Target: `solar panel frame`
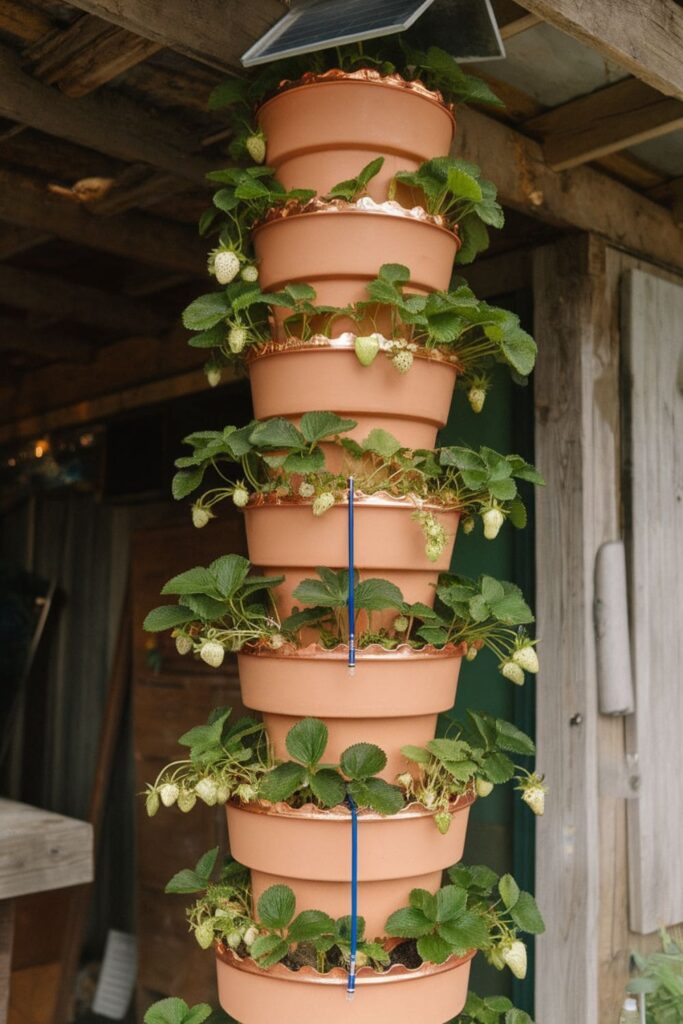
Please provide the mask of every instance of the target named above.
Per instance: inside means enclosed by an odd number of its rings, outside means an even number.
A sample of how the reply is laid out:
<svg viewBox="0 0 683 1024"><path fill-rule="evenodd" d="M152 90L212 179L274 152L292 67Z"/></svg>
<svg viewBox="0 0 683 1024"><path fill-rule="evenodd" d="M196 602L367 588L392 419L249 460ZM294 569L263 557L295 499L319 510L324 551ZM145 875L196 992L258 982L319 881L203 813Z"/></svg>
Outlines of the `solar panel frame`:
<svg viewBox="0 0 683 1024"><path fill-rule="evenodd" d="M242 55L241 62L246 68L279 59L371 38L375 38L406 31L435 0L382 0L378 3L365 0L298 0L295 6ZM293 45L282 45L288 35L306 20L314 17L315 10L329 14L342 15L345 21L349 19L352 7L365 16L364 28L338 33L339 21L332 22L331 28L335 30L332 34L327 30L320 29L318 37ZM406 6L413 8L411 15L402 14L401 20L386 20L392 18L391 9L405 11ZM383 20L375 28L367 27L368 17Z"/></svg>

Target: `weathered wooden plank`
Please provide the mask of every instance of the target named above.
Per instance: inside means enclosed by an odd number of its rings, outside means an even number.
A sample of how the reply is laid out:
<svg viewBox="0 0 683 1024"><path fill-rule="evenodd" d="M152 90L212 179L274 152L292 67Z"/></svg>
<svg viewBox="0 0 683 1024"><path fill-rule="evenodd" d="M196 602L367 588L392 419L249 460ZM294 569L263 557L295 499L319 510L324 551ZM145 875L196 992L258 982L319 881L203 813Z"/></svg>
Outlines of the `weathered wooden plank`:
<svg viewBox="0 0 683 1024"><path fill-rule="evenodd" d="M143 166L132 168L118 179L109 193L101 199L90 204L89 208L92 213L98 215L111 216L134 207L148 207L186 190L187 182L163 172L150 172L149 168Z"/></svg>
<svg viewBox="0 0 683 1024"><path fill-rule="evenodd" d="M647 255L665 265L683 268L683 233L674 223L668 211L601 173L585 166L557 173L546 166L540 145L513 129L471 109L464 108L459 111L454 153L479 164L485 177L495 180L502 202L558 226L572 226L598 234L633 252Z"/></svg>
<svg viewBox="0 0 683 1024"><path fill-rule="evenodd" d="M47 315L57 320L63 319L76 321L93 327L104 328L127 333L159 332L167 325L174 314L164 317L147 302L43 274L5 265L0 267L0 302L5 305Z"/></svg>
<svg viewBox="0 0 683 1024"><path fill-rule="evenodd" d="M61 888L91 881L93 876L92 828L88 823L12 801L0 798L0 899L7 899L23 894Z"/></svg>
<svg viewBox="0 0 683 1024"><path fill-rule="evenodd" d="M537 25L541 20L538 16L529 14L513 0L494 0L493 8L495 17L503 40L511 38Z"/></svg>
<svg viewBox="0 0 683 1024"><path fill-rule="evenodd" d="M286 6L278 0L252 0L247 4L234 0L193 0L192 5L183 0L165 0L161 3L144 0L128 0L124 5L118 0L75 0L73 6L112 22L130 31L176 50L192 58L222 70L240 68L239 59L242 53L286 12Z"/></svg>
<svg viewBox="0 0 683 1024"><path fill-rule="evenodd" d="M623 302L624 354L627 374L625 422L629 425L627 460L629 491L628 537L630 557L631 620L637 712L629 721L630 750L638 755L641 779L638 799L628 803L630 896L629 900L631 929L644 934L683 921L683 850L679 839L683 808L683 749L679 738L683 716L683 691L679 683L683 672L683 633L680 616L683 605L683 549L678 541L683 531L683 395L681 391L681 353L683 342L683 284L675 284L639 270L629 270L623 277Z"/></svg>
<svg viewBox="0 0 683 1024"><path fill-rule="evenodd" d="M57 85L68 97L77 98L85 95L151 56L161 48L159 44L128 32L90 15L83 15L65 29L56 29L40 39L24 53L24 60L31 65L34 77L50 85Z"/></svg>
<svg viewBox="0 0 683 1024"><path fill-rule="evenodd" d="M161 219L140 214L130 213L108 220L93 217L83 207L68 200L51 195L43 183L16 172L0 168L0 220L22 227L52 234L84 246L177 271L204 273L206 263L204 245L190 229Z"/></svg>
<svg viewBox="0 0 683 1024"><path fill-rule="evenodd" d="M545 160L556 171L588 162L610 153L671 132L683 126L683 102L666 96L637 79L627 79L589 95L578 98L524 122L523 131L542 137Z"/></svg>
<svg viewBox="0 0 683 1024"><path fill-rule="evenodd" d="M71 337L58 330L43 332L32 329L22 320L0 315L0 353L15 350L28 353L32 355L47 356L51 361L58 360L88 362L92 355L94 346L80 339Z"/></svg>
<svg viewBox="0 0 683 1024"><path fill-rule="evenodd" d="M200 141L188 135L187 130L167 114L163 120L147 112L143 107L110 90L75 101L30 76L22 67L18 56L8 48L0 46L0 115L47 133L94 149L126 161L143 162L168 171L176 176L204 184L206 173L215 165L203 157L190 155Z"/></svg>
<svg viewBox="0 0 683 1024"><path fill-rule="evenodd" d="M579 3L575 0L520 0L522 6L554 26L595 49L659 91L683 99L683 9L669 0L605 0Z"/></svg>
<svg viewBox="0 0 683 1024"><path fill-rule="evenodd" d="M596 523L595 510L601 501L612 508L611 481L600 461L604 436L610 432L602 410L595 402L596 354L600 346L602 281L600 253L582 236L534 252L534 288L535 334L540 348L535 375L536 432L535 459L548 484L536 496L537 631L543 642L542 669L537 688L537 762L546 773L550 789L545 815L537 824L536 893L548 927L536 945L536 1019L554 1024L597 1024L599 875L595 847L598 830L597 709L593 631L593 561L605 522Z"/></svg>
<svg viewBox="0 0 683 1024"><path fill-rule="evenodd" d="M0 0L0 31L11 35L24 41L36 41L53 29L53 23L47 14L33 6L29 7L17 0Z"/></svg>

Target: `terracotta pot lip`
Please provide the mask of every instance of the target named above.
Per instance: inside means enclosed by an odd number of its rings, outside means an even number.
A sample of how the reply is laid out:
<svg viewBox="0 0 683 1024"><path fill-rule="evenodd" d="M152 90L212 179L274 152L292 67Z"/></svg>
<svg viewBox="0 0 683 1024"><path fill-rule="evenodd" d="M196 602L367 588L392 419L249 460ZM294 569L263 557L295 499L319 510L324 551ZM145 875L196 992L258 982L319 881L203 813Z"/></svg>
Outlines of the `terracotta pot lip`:
<svg viewBox="0 0 683 1024"><path fill-rule="evenodd" d="M258 106L256 113L257 117L264 108L270 105L284 94L320 86L346 84L366 85L382 89L399 89L419 97L442 108L452 122L455 132L455 118L452 104L445 101L440 91L429 89L420 79L409 81L399 74L382 75L374 69L359 69L351 73L338 68L319 73L307 72L298 80L284 80L279 84L277 93Z"/></svg>
<svg viewBox="0 0 683 1024"><path fill-rule="evenodd" d="M354 502L355 506L402 510L409 511L431 511L440 513L459 512L458 506L454 504L449 504L431 499L422 499L415 495L395 497L381 490L370 496L356 490ZM254 493L245 507L246 512L275 507L285 507L294 508L305 507L312 508L313 501L299 496L281 496L271 493ZM348 497L335 502L335 507L343 507L348 506Z"/></svg>
<svg viewBox="0 0 683 1024"><path fill-rule="evenodd" d="M306 340L291 336L284 340L273 339L258 346L250 346L245 356L245 361L248 365L263 358L321 351L355 355L354 344L356 336L353 332L345 332L334 338L317 334ZM462 369L456 355L446 354L437 349L418 345L413 354L414 358L427 362L442 364L457 373Z"/></svg>
<svg viewBox="0 0 683 1024"><path fill-rule="evenodd" d="M252 228L252 237L271 225L304 218L333 216L337 218L364 216L376 217L418 224L443 232L456 243L456 252L461 243L456 231L445 226L441 217L437 218L427 213L420 207L398 209L391 212L386 210L359 208L353 204L340 200L325 201L314 198L304 205L292 200L283 206L271 209L260 222Z"/></svg>
<svg viewBox="0 0 683 1024"><path fill-rule="evenodd" d="M444 659L460 660L469 646L464 642L460 644L449 644L441 648L429 644L417 649L407 644L401 644L396 648L388 649L377 643L361 648L356 648L356 663L364 661L372 663L381 662L432 661L436 659ZM348 645L341 644L334 648L325 648L316 641L303 647L297 647L293 644L287 643L275 650L267 647L244 648L237 654L258 658L268 658L309 661L314 660L332 661L344 663L348 660Z"/></svg>
<svg viewBox="0 0 683 1024"><path fill-rule="evenodd" d="M243 804L235 800L229 800L226 805L242 812L276 818L292 818L298 820L309 820L323 823L349 822L352 812L344 804L329 809L319 808L312 804L306 804L299 808L293 808L283 802L272 804L265 801ZM375 822L415 820L433 816L438 812L429 809L417 802L411 802L395 815L382 815L368 809L358 809L359 821ZM453 814L469 808L477 799L475 789L470 790L454 799L449 805L449 812Z"/></svg>
<svg viewBox="0 0 683 1024"><path fill-rule="evenodd" d="M327 973L321 974L312 967L306 965L297 971L292 971L280 962L267 970L259 967L252 958L241 959L234 951L217 940L214 946L217 959L229 967L254 975L307 984L326 985L333 987L340 987L347 984L348 973L342 968L336 967ZM401 964L394 964L386 972L378 972L367 966L360 968L356 975L358 985L389 983L423 978L453 970L471 961L476 954L476 950L471 950L463 957L452 956L442 964L423 963L417 968L409 968Z"/></svg>

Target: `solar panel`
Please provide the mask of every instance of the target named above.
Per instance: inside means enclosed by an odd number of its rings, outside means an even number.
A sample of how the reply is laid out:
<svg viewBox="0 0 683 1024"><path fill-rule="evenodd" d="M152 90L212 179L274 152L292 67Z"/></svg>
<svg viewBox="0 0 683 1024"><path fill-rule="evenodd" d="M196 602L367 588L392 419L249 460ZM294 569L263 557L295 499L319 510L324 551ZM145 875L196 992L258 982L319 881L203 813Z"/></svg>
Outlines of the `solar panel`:
<svg viewBox="0 0 683 1024"><path fill-rule="evenodd" d="M424 47L435 44L446 51L459 62L491 60L505 58L504 46L489 0L436 0L408 33L408 39L417 45Z"/></svg>
<svg viewBox="0 0 683 1024"><path fill-rule="evenodd" d="M401 32L409 28L435 0L341 0L297 0L292 9L242 56L242 64L247 67L271 61L361 40Z"/></svg>

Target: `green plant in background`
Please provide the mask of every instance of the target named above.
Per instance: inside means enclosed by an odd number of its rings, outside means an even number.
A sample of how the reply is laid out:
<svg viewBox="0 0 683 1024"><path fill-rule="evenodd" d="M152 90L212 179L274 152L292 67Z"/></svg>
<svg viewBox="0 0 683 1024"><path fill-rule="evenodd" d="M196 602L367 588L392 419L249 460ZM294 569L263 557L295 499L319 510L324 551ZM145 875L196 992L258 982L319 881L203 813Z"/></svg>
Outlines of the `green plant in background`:
<svg viewBox="0 0 683 1024"><path fill-rule="evenodd" d="M526 1012L515 1008L509 999L499 996L493 996L483 999L470 991L465 1006L461 1014L449 1024L533 1024L532 1020Z"/></svg>
<svg viewBox="0 0 683 1024"><path fill-rule="evenodd" d="M144 1024L235 1024L231 1018L221 1010L213 1010L209 1005L204 1003L189 1007L184 1000L175 997L171 997L154 1003L146 1012L144 1018Z"/></svg>
<svg viewBox="0 0 683 1024"><path fill-rule="evenodd" d="M630 994L644 994L646 1002L646 1024L683 1024L683 945L662 929L660 933L661 950L647 955L634 953L633 958L639 974L630 981L627 989Z"/></svg>

